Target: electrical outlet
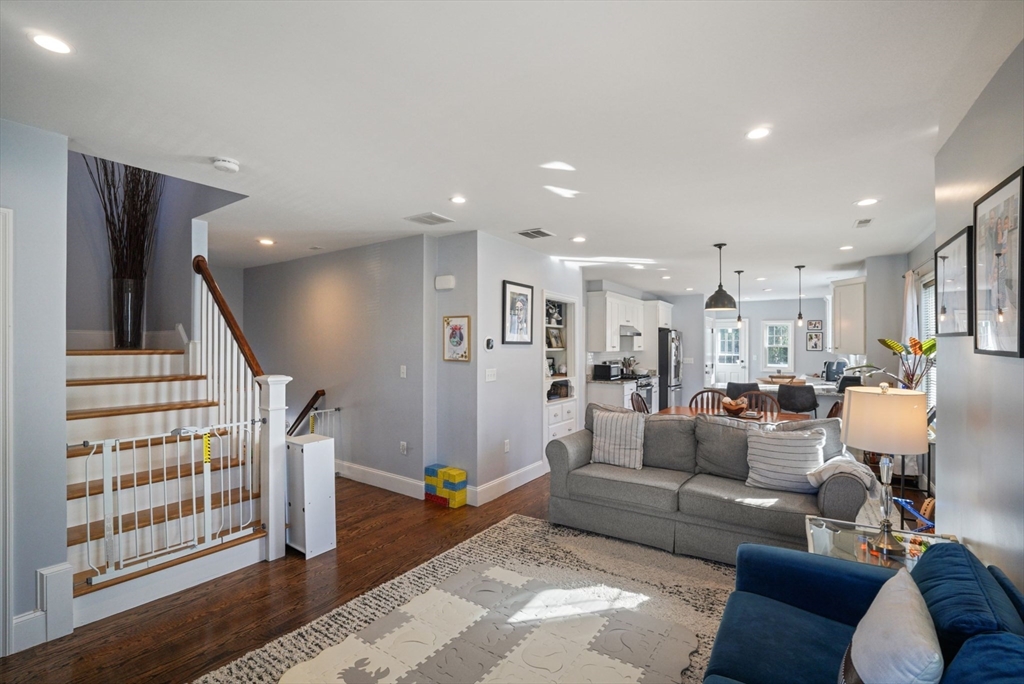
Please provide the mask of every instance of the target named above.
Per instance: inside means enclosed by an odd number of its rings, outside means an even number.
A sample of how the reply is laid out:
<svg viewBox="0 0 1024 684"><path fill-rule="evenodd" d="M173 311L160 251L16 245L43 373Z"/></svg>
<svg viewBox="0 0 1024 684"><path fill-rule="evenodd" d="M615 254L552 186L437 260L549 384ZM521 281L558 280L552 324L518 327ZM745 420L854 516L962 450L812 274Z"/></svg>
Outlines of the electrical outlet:
<svg viewBox="0 0 1024 684"><path fill-rule="evenodd" d="M400 378L405 379L407 376L407 366L405 365L400 365Z"/></svg>
<svg viewBox="0 0 1024 684"><path fill-rule="evenodd" d="M401 440L400 445L400 452L402 455L406 455L408 450L407 447L407 442Z"/></svg>
<svg viewBox="0 0 1024 684"><path fill-rule="evenodd" d="M505 441L504 439L504 453L509 453L510 449L510 440L506 439Z"/></svg>
<svg viewBox="0 0 1024 684"><path fill-rule="evenodd" d="M497 373L496 368L487 368L485 374L485 382L492 382L496 381L496 377Z"/></svg>

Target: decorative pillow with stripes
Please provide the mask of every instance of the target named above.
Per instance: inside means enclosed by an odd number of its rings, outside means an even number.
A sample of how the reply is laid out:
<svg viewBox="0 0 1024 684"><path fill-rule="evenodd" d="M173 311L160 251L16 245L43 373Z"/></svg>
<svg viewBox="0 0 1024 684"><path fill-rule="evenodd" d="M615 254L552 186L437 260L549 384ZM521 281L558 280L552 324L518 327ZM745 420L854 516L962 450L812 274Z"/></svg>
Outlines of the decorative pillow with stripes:
<svg viewBox="0 0 1024 684"><path fill-rule="evenodd" d="M641 470L643 457L645 414L634 412L615 412L595 409L593 413L593 445L591 463L601 463Z"/></svg>
<svg viewBox="0 0 1024 684"><path fill-rule="evenodd" d="M802 493L816 493L817 489L808 480L807 473L822 465L826 434L825 429L817 428L807 431L792 431L780 432L764 430L749 430L747 437L748 443L747 458L749 470L746 486Z"/></svg>

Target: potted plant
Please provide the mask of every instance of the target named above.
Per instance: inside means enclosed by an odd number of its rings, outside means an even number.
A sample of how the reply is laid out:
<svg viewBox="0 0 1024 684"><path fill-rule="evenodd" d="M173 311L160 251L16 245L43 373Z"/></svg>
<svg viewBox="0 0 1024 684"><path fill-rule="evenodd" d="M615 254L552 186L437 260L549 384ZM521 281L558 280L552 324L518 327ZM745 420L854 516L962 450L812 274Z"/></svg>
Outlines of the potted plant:
<svg viewBox="0 0 1024 684"><path fill-rule="evenodd" d="M163 188L163 175L107 160L83 156L87 170L100 199L106 225L111 267L114 347L120 349L137 349L142 347L143 318L145 295L145 282L156 238L156 219Z"/></svg>
<svg viewBox="0 0 1024 684"><path fill-rule="evenodd" d="M935 366L936 360L935 356L937 347L935 338L931 338L923 342L911 336L907 345L891 339L881 338L877 341L900 358L899 376L889 373L884 369L870 364L846 369L850 372L855 372L865 377L880 374L887 376L895 381L904 389L917 390L931 369Z"/></svg>

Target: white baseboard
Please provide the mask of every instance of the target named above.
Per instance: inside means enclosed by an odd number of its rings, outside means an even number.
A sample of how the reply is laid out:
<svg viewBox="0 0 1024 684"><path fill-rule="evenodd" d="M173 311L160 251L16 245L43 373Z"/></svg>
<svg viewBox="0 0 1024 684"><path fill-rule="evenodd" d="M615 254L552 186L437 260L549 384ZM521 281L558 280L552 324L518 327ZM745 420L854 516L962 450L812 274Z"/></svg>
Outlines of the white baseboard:
<svg viewBox="0 0 1024 684"><path fill-rule="evenodd" d="M424 481L413 479L387 472L347 462L335 460L336 473L342 477L422 500L424 496Z"/></svg>
<svg viewBox="0 0 1024 684"><path fill-rule="evenodd" d="M97 349L113 349L113 332L109 330L66 330L66 348L70 350ZM167 330L165 331L145 331L143 337L143 347L150 349L181 349L183 345L179 333L175 330Z"/></svg>
<svg viewBox="0 0 1024 684"><path fill-rule="evenodd" d="M36 570L36 609L13 618L12 654L72 633L73 579L72 567L67 562Z"/></svg>
<svg viewBox="0 0 1024 684"><path fill-rule="evenodd" d="M11 653L16 653L46 642L46 612L41 610L35 610L21 615L14 616L13 621Z"/></svg>
<svg viewBox="0 0 1024 684"><path fill-rule="evenodd" d="M479 506L489 502L547 473L549 469L546 459L542 458L541 460L478 487L467 487L467 504L474 506Z"/></svg>
<svg viewBox="0 0 1024 684"><path fill-rule="evenodd" d="M197 559L91 593L74 599L74 627L79 627L189 588L264 560L266 556L265 537Z"/></svg>

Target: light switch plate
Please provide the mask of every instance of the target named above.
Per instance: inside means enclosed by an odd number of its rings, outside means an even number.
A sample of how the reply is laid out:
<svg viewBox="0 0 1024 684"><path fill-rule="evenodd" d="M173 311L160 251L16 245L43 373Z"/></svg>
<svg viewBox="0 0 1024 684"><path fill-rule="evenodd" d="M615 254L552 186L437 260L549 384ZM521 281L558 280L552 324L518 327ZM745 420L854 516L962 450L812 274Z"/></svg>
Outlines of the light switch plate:
<svg viewBox="0 0 1024 684"><path fill-rule="evenodd" d="M683 363L686 364L693 364L694 362L693 358L689 357L684 357L683 359Z"/></svg>
<svg viewBox="0 0 1024 684"><path fill-rule="evenodd" d="M497 373L496 368L488 368L485 372L485 382L492 382L496 381L496 377Z"/></svg>
<svg viewBox="0 0 1024 684"><path fill-rule="evenodd" d="M400 365L400 378L404 378L403 379L407 377L407 366L405 365Z"/></svg>

